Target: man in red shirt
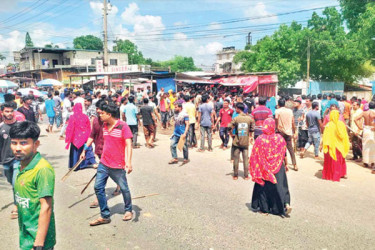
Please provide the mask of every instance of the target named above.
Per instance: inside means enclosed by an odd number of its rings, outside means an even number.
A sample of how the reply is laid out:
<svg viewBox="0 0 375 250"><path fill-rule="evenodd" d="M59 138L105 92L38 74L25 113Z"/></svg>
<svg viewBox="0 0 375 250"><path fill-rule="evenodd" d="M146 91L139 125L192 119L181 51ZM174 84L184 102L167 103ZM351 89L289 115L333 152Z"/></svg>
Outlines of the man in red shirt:
<svg viewBox="0 0 375 250"><path fill-rule="evenodd" d="M119 112L118 108L115 104L111 103L107 105L102 105L102 111L100 114L100 118L104 123L103 131L104 143L100 163L97 170L97 175L94 188L98 199L101 213L101 217L91 222L90 221L90 226L94 226L103 224L107 224L111 222L110 215L110 211L107 204L105 189L108 177L110 177L120 188L125 204L125 213L123 219L124 221L128 221L132 219L132 203L131 196L126 177L126 168L128 174L132 172L132 166L131 162L132 154L132 134L128 125L124 122L117 119ZM86 145L86 147L91 145Z"/></svg>
<svg viewBox="0 0 375 250"><path fill-rule="evenodd" d="M220 121L220 137L222 141L222 145L219 147L225 150L227 149L229 140L229 130L228 126L231 121L232 121L232 117L234 112L233 110L229 108L229 102L228 100L224 100L223 104L223 108L220 110L219 114L219 118L216 123L214 127L216 128Z"/></svg>
<svg viewBox="0 0 375 250"><path fill-rule="evenodd" d="M271 110L265 106L266 104L267 99L264 97L259 97L259 106L258 106L252 111L250 116L255 120L255 126L254 135L254 139L255 139L260 135L262 134L263 122L268 118L273 118L273 115Z"/></svg>

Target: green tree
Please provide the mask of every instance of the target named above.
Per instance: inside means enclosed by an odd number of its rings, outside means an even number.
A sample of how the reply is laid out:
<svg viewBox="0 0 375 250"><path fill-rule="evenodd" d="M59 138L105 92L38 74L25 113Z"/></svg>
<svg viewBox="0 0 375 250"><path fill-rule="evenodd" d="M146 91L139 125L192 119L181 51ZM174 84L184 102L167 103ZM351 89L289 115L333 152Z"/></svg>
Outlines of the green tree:
<svg viewBox="0 0 375 250"><path fill-rule="evenodd" d="M7 58L5 56L0 53L0 61L5 60Z"/></svg>
<svg viewBox="0 0 375 250"><path fill-rule="evenodd" d="M142 52L138 50L138 48L134 43L129 40L121 40L121 39L115 41L115 46L113 47L113 51L127 53L128 57L129 64L145 64L146 59L143 56Z"/></svg>
<svg viewBox="0 0 375 250"><path fill-rule="evenodd" d="M293 85L303 77L302 68L301 64L303 61L301 58L305 52L306 46L303 44L306 39L306 35L307 30L302 29L302 26L294 22L289 26L285 25L281 25L279 29L273 35L264 37L264 38L258 41L256 45L252 46L251 51L242 51L235 56L234 61L236 63L242 62L242 70L249 72L256 72L275 71L279 72L279 85L282 87L286 87L289 85Z"/></svg>
<svg viewBox="0 0 375 250"><path fill-rule="evenodd" d="M102 40L98 37L91 35L87 35L83 36L80 36L75 38L73 41L74 48L78 49L95 50L103 50L103 44Z"/></svg>
<svg viewBox="0 0 375 250"><path fill-rule="evenodd" d="M192 57L175 56L173 59L166 61L160 62L160 66L163 67L170 67L172 72L177 72L192 71L196 71L201 70L194 65L194 61Z"/></svg>
<svg viewBox="0 0 375 250"><path fill-rule="evenodd" d="M26 33L25 42L25 47L34 47L34 45L30 36L28 32Z"/></svg>
<svg viewBox="0 0 375 250"><path fill-rule="evenodd" d="M59 48L59 46L58 45L54 45L52 42L51 44L47 44L46 43L45 48Z"/></svg>
<svg viewBox="0 0 375 250"><path fill-rule="evenodd" d="M355 32L359 29L360 21L360 16L365 12L366 12L367 5L372 2L375 2L372 0L340 0L340 4L342 12L344 18L347 22L347 25L350 30Z"/></svg>
<svg viewBox="0 0 375 250"><path fill-rule="evenodd" d="M361 39L345 32L344 23L344 19L341 13L334 8L326 8L323 12L322 17L314 12L308 23L308 27L304 28L300 25L294 22L289 26L281 25L277 31L271 36L267 36L260 40L253 46L251 51L244 51L237 54L234 59L235 63L242 62L242 69L247 72L268 71L279 71L279 86L284 87L292 85L301 79L305 79L307 72L307 54L308 44L310 43L311 58L310 71L310 75L311 79L318 80L343 81L346 83L351 83L358 77L368 75L368 71L369 67L363 67L369 58L361 44ZM375 20L368 18L366 25L369 33L373 27Z"/></svg>

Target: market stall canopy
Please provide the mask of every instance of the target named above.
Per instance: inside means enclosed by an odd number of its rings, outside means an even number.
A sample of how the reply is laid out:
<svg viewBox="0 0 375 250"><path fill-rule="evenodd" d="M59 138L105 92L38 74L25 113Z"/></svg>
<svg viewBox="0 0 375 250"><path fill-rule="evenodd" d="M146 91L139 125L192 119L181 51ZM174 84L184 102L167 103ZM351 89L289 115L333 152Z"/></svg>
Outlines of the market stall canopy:
<svg viewBox="0 0 375 250"><path fill-rule="evenodd" d="M22 88L17 91L18 92L19 92L23 95L21 96L26 96L30 94L31 90L32 91L34 96L39 97L40 97L45 95L40 91L35 89L29 88Z"/></svg>
<svg viewBox="0 0 375 250"><path fill-rule="evenodd" d="M11 81L7 80L0 80L0 88L14 88L19 86L15 83Z"/></svg>
<svg viewBox="0 0 375 250"><path fill-rule="evenodd" d="M46 87L59 86L63 86L63 85L60 81L53 79L46 79L41 81L36 84L39 87Z"/></svg>
<svg viewBox="0 0 375 250"><path fill-rule="evenodd" d="M192 75L188 74L180 73L176 73L176 77L175 79L177 83L181 83L196 84L216 84L219 83L215 80L210 80L205 78Z"/></svg>

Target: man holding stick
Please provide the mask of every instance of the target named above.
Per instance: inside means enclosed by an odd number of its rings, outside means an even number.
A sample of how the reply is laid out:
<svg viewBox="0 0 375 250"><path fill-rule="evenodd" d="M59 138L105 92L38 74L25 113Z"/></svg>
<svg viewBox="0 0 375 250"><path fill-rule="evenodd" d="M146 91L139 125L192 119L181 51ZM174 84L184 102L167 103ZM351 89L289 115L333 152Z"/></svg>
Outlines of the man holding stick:
<svg viewBox="0 0 375 250"><path fill-rule="evenodd" d="M99 202L101 217L91 222L90 221L90 226L94 226L111 223L110 212L108 206L105 191L106 184L109 177L119 186L125 203L125 213L123 219L124 221L128 221L132 219L132 203L131 196L126 177L126 168L128 174L132 172L132 166L131 162L132 154L132 134L128 125L124 122L119 120L119 108L114 104L111 103L107 105L102 105L102 112L100 112L100 118L104 123L103 131L104 143L101 159L97 171L97 175L94 188ZM84 158L84 151L80 157ZM91 145L87 145L88 148Z"/></svg>

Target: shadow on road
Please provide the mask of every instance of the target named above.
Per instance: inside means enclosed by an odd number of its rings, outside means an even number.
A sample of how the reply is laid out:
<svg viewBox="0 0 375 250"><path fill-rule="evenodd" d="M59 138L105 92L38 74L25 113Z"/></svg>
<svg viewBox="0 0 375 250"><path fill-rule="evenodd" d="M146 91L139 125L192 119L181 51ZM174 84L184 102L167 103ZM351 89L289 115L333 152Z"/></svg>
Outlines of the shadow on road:
<svg viewBox="0 0 375 250"><path fill-rule="evenodd" d="M319 171L315 173L315 176L320 179L322 179L322 170L319 170Z"/></svg>
<svg viewBox="0 0 375 250"><path fill-rule="evenodd" d="M12 201L11 203L7 204L2 207L1 206L0 212L1 212L14 204L13 203Z"/></svg>

